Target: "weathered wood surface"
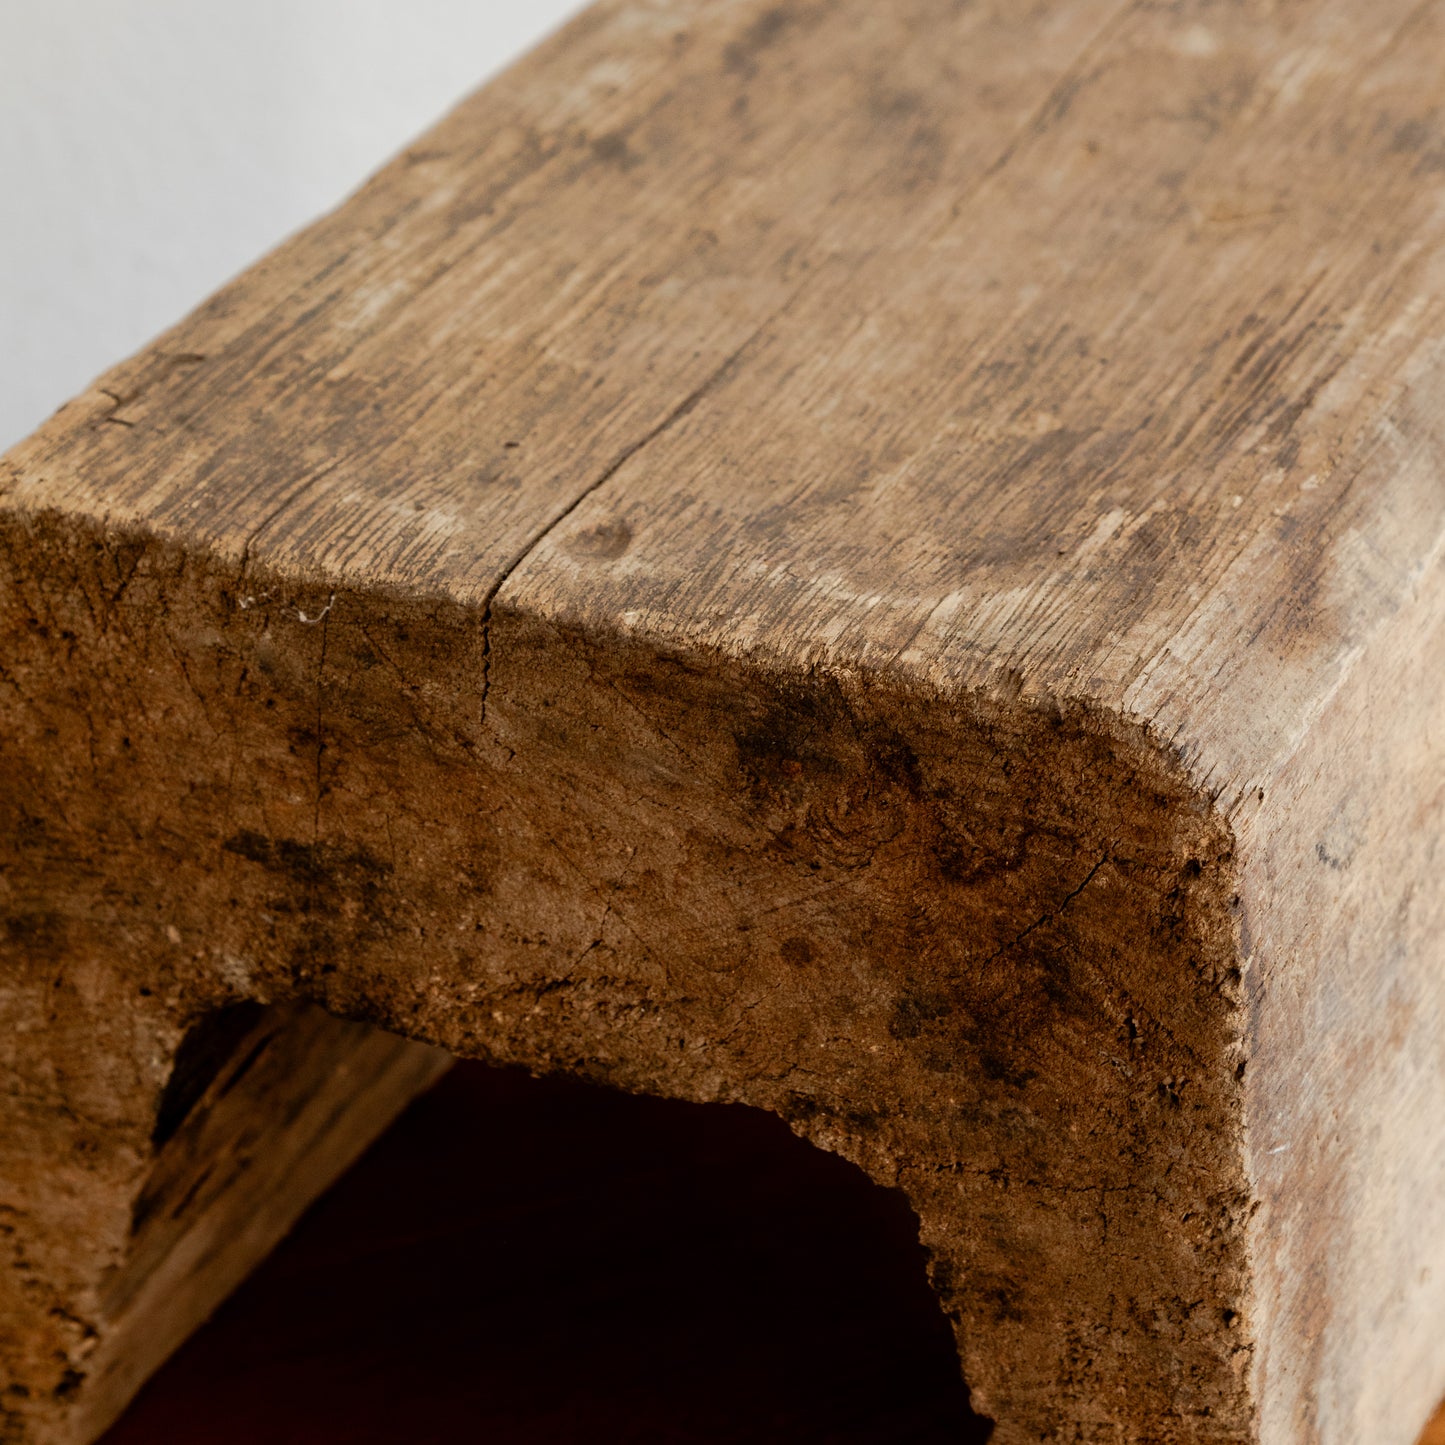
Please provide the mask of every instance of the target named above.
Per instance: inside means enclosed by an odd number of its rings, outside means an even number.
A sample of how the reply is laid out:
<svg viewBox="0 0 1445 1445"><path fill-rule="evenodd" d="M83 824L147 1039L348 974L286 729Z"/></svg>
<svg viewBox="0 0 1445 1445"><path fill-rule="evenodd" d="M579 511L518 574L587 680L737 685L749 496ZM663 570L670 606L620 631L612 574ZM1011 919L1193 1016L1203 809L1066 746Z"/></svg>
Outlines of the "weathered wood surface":
<svg viewBox="0 0 1445 1445"><path fill-rule="evenodd" d="M110 1330L99 1281L122 1261L172 1051L189 1023L231 1002L305 1000L465 1054L584 1074L631 1089L757 1103L910 1195L974 1396L1006 1445L1027 1440L1409 1442L1445 1387L1445 1072L1439 847L1445 802L1445 481L1441 477L1445 3L1389 0L977 3L606 2L451 116L355 197L80 398L0 464L4 742L4 1226L14 1265L0 1277L4 1439L74 1439L90 1359Z"/></svg>
<svg viewBox="0 0 1445 1445"><path fill-rule="evenodd" d="M174 1094L162 1097L154 1163L133 1208L126 1258L103 1282L99 1303L107 1325L85 1362L84 1389L78 1390L74 1433L89 1438L104 1429L150 1374L285 1235L307 1204L362 1153L400 1109L437 1080L455 1061L442 1051L360 1024L343 1022L310 1005L249 1010L225 1054L206 1067L198 1097L175 1100L185 1112L168 1118Z"/></svg>

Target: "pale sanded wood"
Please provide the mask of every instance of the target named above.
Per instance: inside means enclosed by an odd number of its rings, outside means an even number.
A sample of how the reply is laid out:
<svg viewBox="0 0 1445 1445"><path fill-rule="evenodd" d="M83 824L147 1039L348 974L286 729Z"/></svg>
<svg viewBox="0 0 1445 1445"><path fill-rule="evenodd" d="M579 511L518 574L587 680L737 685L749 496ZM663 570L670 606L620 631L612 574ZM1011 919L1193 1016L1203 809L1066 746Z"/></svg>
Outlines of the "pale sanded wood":
<svg viewBox="0 0 1445 1445"><path fill-rule="evenodd" d="M603 3L457 112L348 202L70 406L4 462L4 704L8 715L7 1048L17 1247L64 1317L115 1251L166 1072L177 1019L239 999L302 999L473 1055L584 1071L624 1087L760 1103L911 1196L976 1401L1011 1441L1410 1441L1445 1385L1445 1057L1441 1053L1445 484L1440 471L1445 5L1388 0L1234 4L650 3ZM16 1321L38 1317L30 1286L0 1299ZM79 1162L63 1187L50 1165L60 1136Z"/></svg>

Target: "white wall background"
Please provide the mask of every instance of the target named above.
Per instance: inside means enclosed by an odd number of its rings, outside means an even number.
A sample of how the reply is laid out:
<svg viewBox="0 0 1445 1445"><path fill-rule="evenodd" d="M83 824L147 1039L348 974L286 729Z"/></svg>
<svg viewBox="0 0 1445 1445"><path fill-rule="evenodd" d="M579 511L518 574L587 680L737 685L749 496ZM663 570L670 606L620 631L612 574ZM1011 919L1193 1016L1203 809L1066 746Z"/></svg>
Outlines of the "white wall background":
<svg viewBox="0 0 1445 1445"><path fill-rule="evenodd" d="M0 450L17 440L105 367L130 353L294 229L329 207L481 80L494 73L581 6L576 0L0 0Z"/></svg>

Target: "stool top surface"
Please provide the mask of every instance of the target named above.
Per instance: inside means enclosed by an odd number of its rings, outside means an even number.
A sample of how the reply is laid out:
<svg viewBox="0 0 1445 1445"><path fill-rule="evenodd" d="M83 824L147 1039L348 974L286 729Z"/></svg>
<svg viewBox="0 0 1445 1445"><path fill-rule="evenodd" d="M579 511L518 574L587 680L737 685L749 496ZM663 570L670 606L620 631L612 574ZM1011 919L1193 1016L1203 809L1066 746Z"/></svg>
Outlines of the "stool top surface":
<svg viewBox="0 0 1445 1445"><path fill-rule="evenodd" d="M446 118L338 209L262 261L12 451L0 472L3 505L71 511L290 574L440 596L805 667L857 668L928 688L1079 697L1154 723L1228 801L1289 751L1357 657L1416 594L1445 540L1445 487L1440 483L1445 154L1438 58L1445 50L1445 5L1406 0L1229 5L1056 0L1025 6L922 1L605 0Z"/></svg>

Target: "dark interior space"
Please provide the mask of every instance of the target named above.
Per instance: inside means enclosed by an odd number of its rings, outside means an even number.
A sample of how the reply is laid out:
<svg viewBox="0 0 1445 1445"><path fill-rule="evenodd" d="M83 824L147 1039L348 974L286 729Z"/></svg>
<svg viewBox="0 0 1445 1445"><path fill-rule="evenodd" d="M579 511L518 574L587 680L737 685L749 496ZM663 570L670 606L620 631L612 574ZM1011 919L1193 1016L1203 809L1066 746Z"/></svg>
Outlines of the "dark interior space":
<svg viewBox="0 0 1445 1445"><path fill-rule="evenodd" d="M414 1104L337 1186L310 1209L291 1236L146 1387L104 1445L321 1445L484 1441L491 1445L608 1445L612 1442L874 1442L967 1445L988 1440L989 1426L971 1413L946 1322L928 1289L915 1221L902 1194L877 1187L853 1166L794 1137L780 1121L753 1109L632 1097L578 1083L463 1063Z"/></svg>

